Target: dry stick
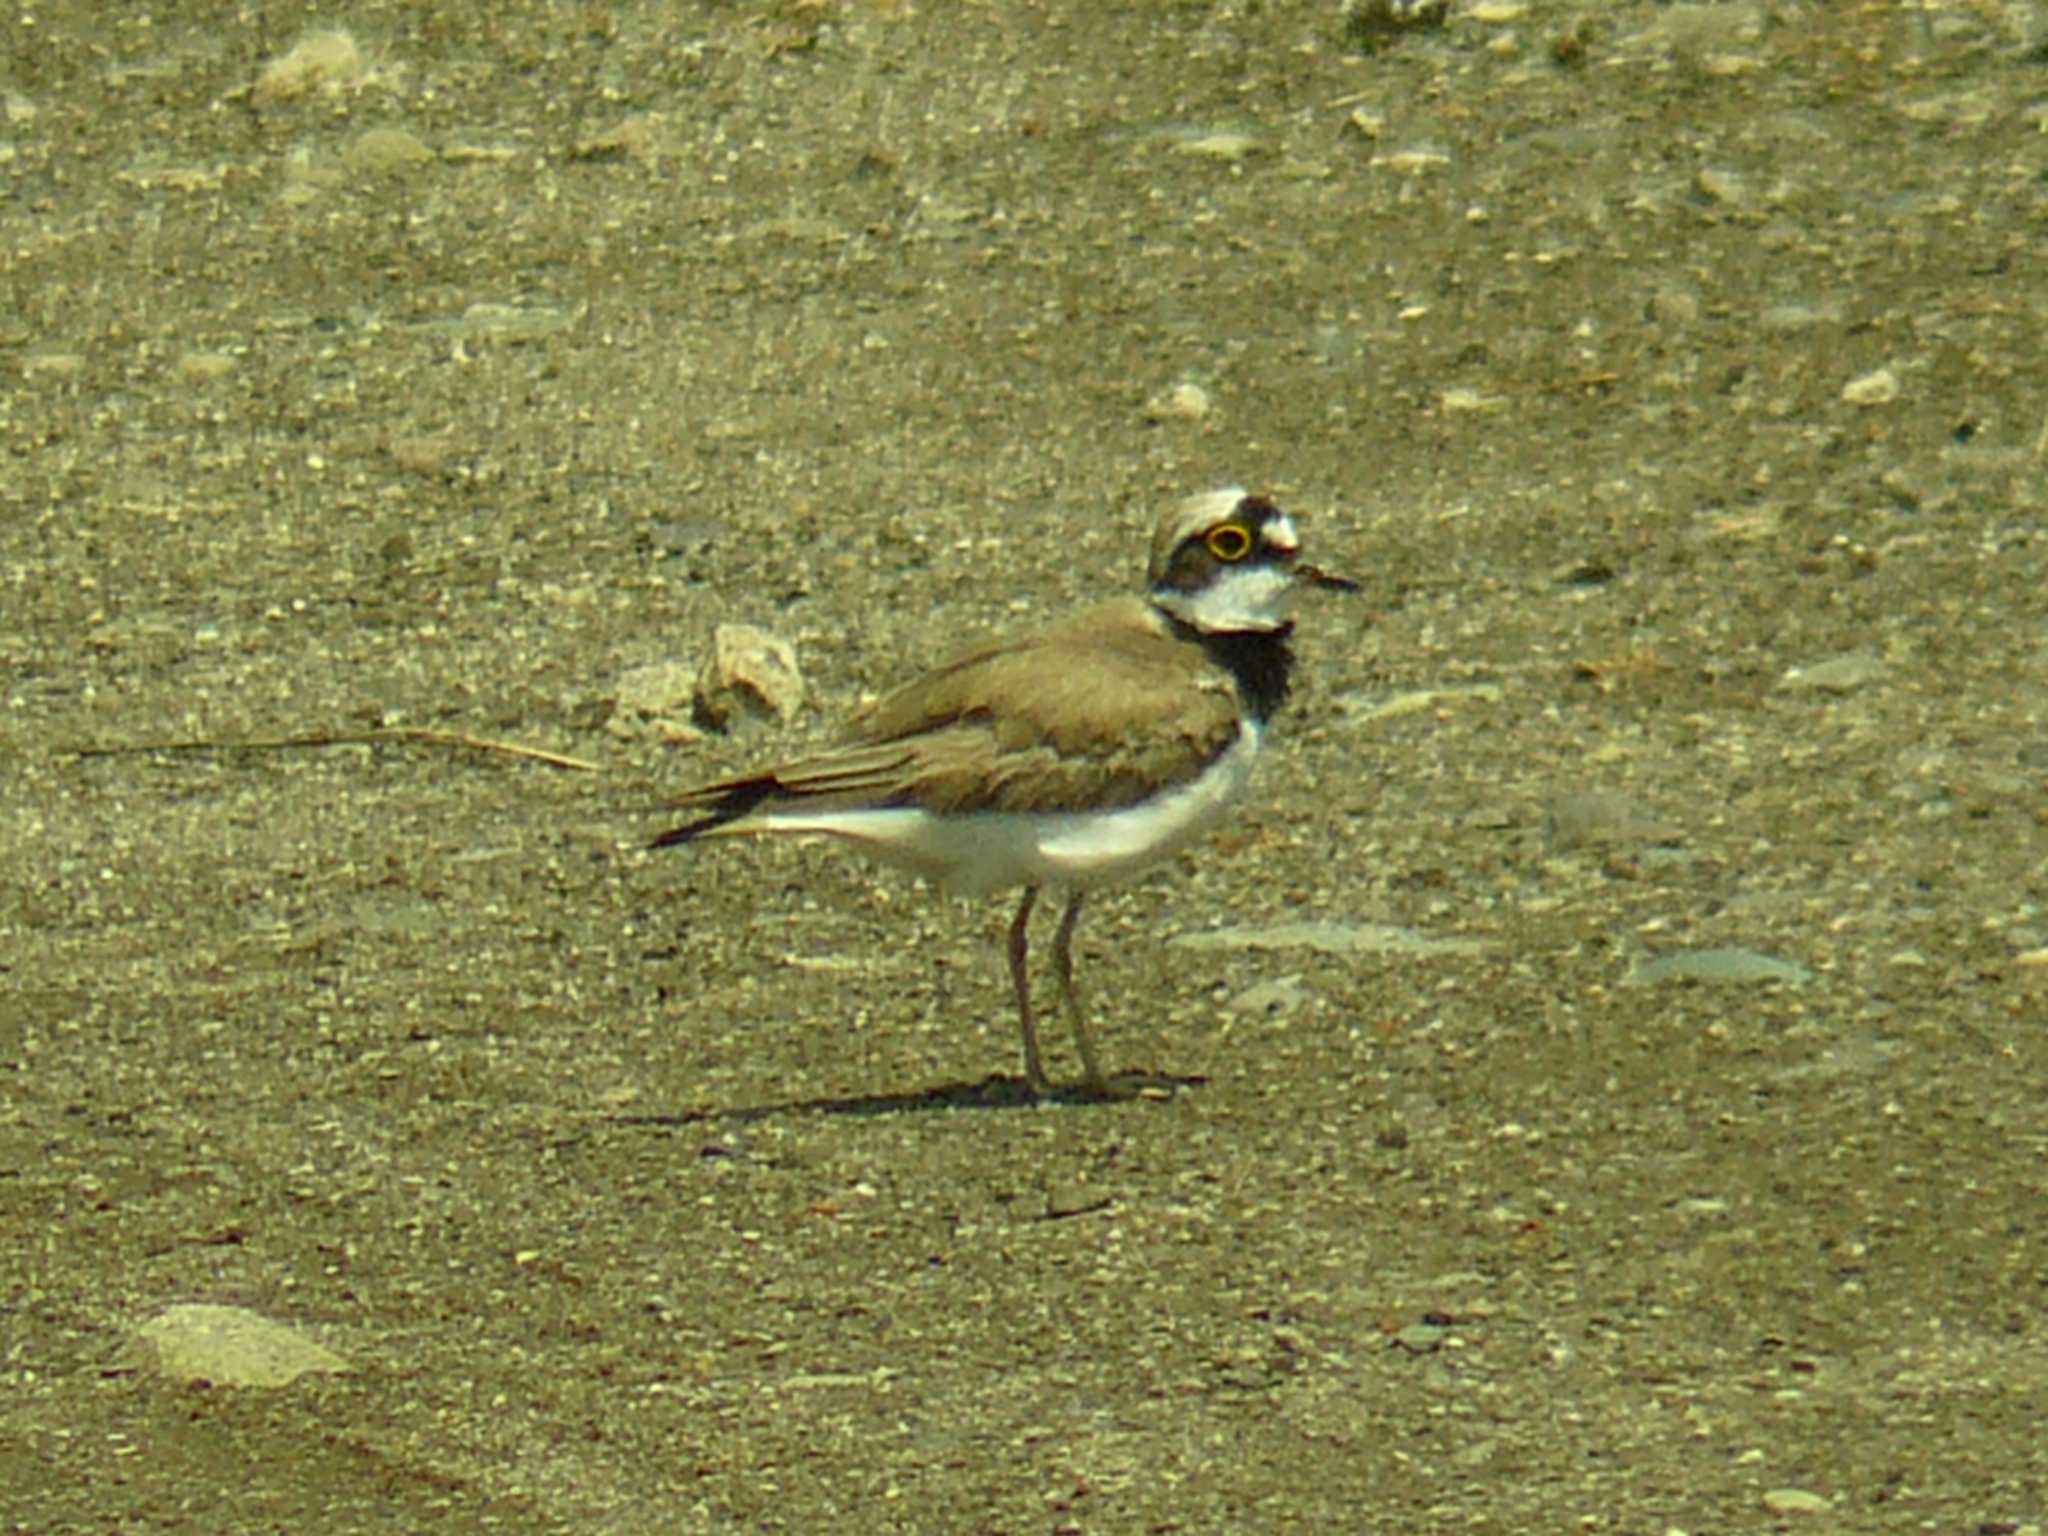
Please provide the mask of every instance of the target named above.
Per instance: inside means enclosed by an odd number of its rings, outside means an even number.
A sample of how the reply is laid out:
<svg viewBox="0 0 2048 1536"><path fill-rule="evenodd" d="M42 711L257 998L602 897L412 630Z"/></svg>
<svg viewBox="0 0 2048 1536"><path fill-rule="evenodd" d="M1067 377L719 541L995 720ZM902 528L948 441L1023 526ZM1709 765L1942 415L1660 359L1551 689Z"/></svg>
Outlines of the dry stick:
<svg viewBox="0 0 2048 1536"><path fill-rule="evenodd" d="M574 771L602 772L603 765L536 748L460 733L421 727L401 726L354 733L317 733L285 737L232 740L201 739L180 741L133 743L78 748L80 759L151 752L186 752L240 750L273 750L398 741L411 741L511 755Z"/></svg>

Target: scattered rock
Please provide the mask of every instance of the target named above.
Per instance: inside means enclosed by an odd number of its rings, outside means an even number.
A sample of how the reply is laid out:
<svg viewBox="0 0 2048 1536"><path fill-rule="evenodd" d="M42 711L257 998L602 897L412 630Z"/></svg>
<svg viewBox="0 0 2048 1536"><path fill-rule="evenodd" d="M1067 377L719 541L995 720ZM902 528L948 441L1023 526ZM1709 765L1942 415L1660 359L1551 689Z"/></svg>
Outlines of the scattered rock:
<svg viewBox="0 0 2048 1536"><path fill-rule="evenodd" d="M1365 722L1394 719L1409 715L1430 712L1461 702L1500 703L1506 695L1499 684L1482 683L1471 685L1410 691L1383 698L1369 698L1356 694L1343 696L1338 702L1347 715Z"/></svg>
<svg viewBox="0 0 2048 1536"><path fill-rule="evenodd" d="M1888 367L1879 369L1850 381L1841 391L1841 398L1845 403L1867 407L1891 403L1900 397L1900 385L1896 374Z"/></svg>
<svg viewBox="0 0 2048 1536"><path fill-rule="evenodd" d="M404 129L385 127L368 130L353 141L344 154L345 163L357 172L372 175L394 174L434 159L433 151L420 139Z"/></svg>
<svg viewBox="0 0 2048 1536"><path fill-rule="evenodd" d="M1487 413L1498 410L1506 403L1501 396L1489 396L1469 387L1452 387L1439 392L1439 407L1446 415Z"/></svg>
<svg viewBox="0 0 2048 1536"><path fill-rule="evenodd" d="M1600 555L1589 555L1563 563L1550 573L1551 579L1559 584L1576 587L1597 587L1616 580L1619 572L1614 562Z"/></svg>
<svg viewBox="0 0 2048 1536"><path fill-rule="evenodd" d="M1938 92L1895 102L1895 111L1913 123L1964 128L1980 127L2009 111L2009 104L1998 91L1982 87Z"/></svg>
<svg viewBox="0 0 2048 1536"><path fill-rule="evenodd" d="M1661 287L1654 292L1648 302L1646 310L1648 318L1662 325L1678 328L1695 324L1700 317L1701 305L1697 292L1690 288L1672 284Z"/></svg>
<svg viewBox="0 0 2048 1536"><path fill-rule="evenodd" d="M1658 818L1648 808L1620 792L1593 790L1568 793L1555 798L1548 807L1548 823L1552 844L1560 850L1646 844L1677 844L1683 840L1682 828Z"/></svg>
<svg viewBox="0 0 2048 1536"><path fill-rule="evenodd" d="M1758 73L1763 67L1763 61L1756 54L1728 52L1709 52L1701 56L1698 62L1699 70L1708 77L1725 79L1742 77Z"/></svg>
<svg viewBox="0 0 2048 1536"><path fill-rule="evenodd" d="M1881 660L1866 653L1851 652L1808 666L1789 669L1781 680L1782 687L1797 691L1820 691L1837 694L1844 694L1884 679L1889 671Z"/></svg>
<svg viewBox="0 0 2048 1536"><path fill-rule="evenodd" d="M1794 335L1825 325L1839 322L1841 317L1838 310L1816 305L1797 303L1786 303L1767 307L1759 312L1757 319L1758 326L1765 334L1780 335Z"/></svg>
<svg viewBox="0 0 2048 1536"><path fill-rule="evenodd" d="M614 126L579 140L570 148L569 158L583 160L629 160L649 169L659 169L663 158L671 152L673 136L666 116L658 113L640 113L627 117Z"/></svg>
<svg viewBox="0 0 2048 1536"><path fill-rule="evenodd" d="M360 48L350 34L336 30L309 33L289 51L267 63L250 89L250 101L259 107L298 99L315 94L334 94L361 85L367 77L367 67Z"/></svg>
<svg viewBox="0 0 2048 1536"><path fill-rule="evenodd" d="M1762 33L1761 7L1702 3L1681 3L1657 8L1655 25L1621 40L1620 49L1625 55L1644 49L1697 61L1706 56L1755 40Z"/></svg>
<svg viewBox="0 0 2048 1536"><path fill-rule="evenodd" d="M1156 423L1171 421L1197 422L1207 417L1213 408L1209 393L1197 384L1183 382L1155 396L1146 403L1143 412L1145 420Z"/></svg>
<svg viewBox="0 0 2048 1536"><path fill-rule="evenodd" d="M1187 156L1238 163L1266 147L1261 140L1242 132L1218 131L1177 139L1172 146L1175 153Z"/></svg>
<svg viewBox="0 0 2048 1536"><path fill-rule="evenodd" d="M1763 1506L1776 1515L1815 1515L1831 1513L1834 1506L1826 1498L1806 1490L1793 1488L1784 1488L1766 1491L1762 1496Z"/></svg>
<svg viewBox="0 0 2048 1536"><path fill-rule="evenodd" d="M695 708L697 672L683 662L662 662L634 668L620 675L612 688L616 706L606 723L606 729L619 738L631 737L649 729L674 744L701 739L702 733L687 723Z"/></svg>
<svg viewBox="0 0 2048 1536"><path fill-rule="evenodd" d="M175 369L178 379L189 386L199 387L212 383L233 370L236 361L230 356L220 352L188 351L178 359Z"/></svg>
<svg viewBox="0 0 2048 1536"><path fill-rule="evenodd" d="M1713 983L1781 982L1797 986L1812 980L1813 973L1804 966L1736 946L1671 952L1635 966L1626 979L1635 984L1656 984L1671 981L1693 981Z"/></svg>
<svg viewBox="0 0 2048 1536"><path fill-rule="evenodd" d="M460 339L467 338L513 343L531 342L567 328L583 315L583 309L570 310L548 306L527 306L489 301L478 301L468 306L459 318L425 322L414 329L449 333Z"/></svg>
<svg viewBox="0 0 2048 1536"><path fill-rule="evenodd" d="M1044 1219L1059 1220L1108 1210L1114 1202L1113 1194L1105 1188L1081 1181L1069 1181L1050 1186L1045 1193Z"/></svg>
<svg viewBox="0 0 2048 1536"><path fill-rule="evenodd" d="M449 476L453 459L467 448L451 431L436 433L398 435L386 438L380 445L396 467L408 473L431 477Z"/></svg>
<svg viewBox="0 0 2048 1536"><path fill-rule="evenodd" d="M1404 33L1439 28L1445 25L1450 9L1449 0L1345 0L1339 11L1347 44L1360 52L1374 53L1398 40Z"/></svg>
<svg viewBox="0 0 2048 1536"><path fill-rule="evenodd" d="M1749 200L1749 193L1744 179L1738 173L1710 167L1701 169L1695 179L1695 189L1706 200L1728 206L1741 206Z"/></svg>
<svg viewBox="0 0 2048 1536"><path fill-rule="evenodd" d="M223 1386L284 1387L308 1372L345 1373L352 1369L348 1362L291 1328L239 1307L202 1304L173 1305L135 1331L131 1343L138 1360L174 1380Z"/></svg>
<svg viewBox="0 0 2048 1536"><path fill-rule="evenodd" d="M1904 467L1894 466L1881 474L1879 484L1902 510L1917 511L1928 499L1924 483Z"/></svg>
<svg viewBox="0 0 2048 1536"><path fill-rule="evenodd" d="M1402 1328L1392 1336L1393 1343L1409 1353L1420 1354L1434 1353L1442 1348L1449 1334L1449 1329L1438 1324L1418 1323Z"/></svg>
<svg viewBox="0 0 2048 1536"><path fill-rule="evenodd" d="M1445 168L1450 164L1450 156L1444 151L1431 147L1421 146L1373 156L1369 163L1372 167L1388 170L1401 175L1416 177Z"/></svg>
<svg viewBox="0 0 2048 1536"><path fill-rule="evenodd" d="M1270 950L1304 948L1331 954L1383 953L1388 952L1465 954L1482 952L1488 947L1485 941L1473 939L1433 939L1394 925L1355 925L1312 921L1261 927L1231 927L1178 936L1169 942L1174 947L1193 949L1251 949Z"/></svg>
<svg viewBox="0 0 2048 1536"><path fill-rule="evenodd" d="M1300 1012L1310 1000L1310 993L1301 983L1300 974L1289 974L1251 986L1225 1004L1226 1011L1239 1016L1272 1020L1288 1018Z"/></svg>
<svg viewBox="0 0 2048 1536"><path fill-rule="evenodd" d="M698 719L715 729L726 730L737 713L760 718L774 717L787 724L804 703L804 685L792 644L751 624L726 624L714 630L712 654L695 680L694 707Z"/></svg>
<svg viewBox="0 0 2048 1536"><path fill-rule="evenodd" d="M32 379L42 377L57 379L74 379L84 371L84 359L81 355L68 353L37 353L22 357L19 365L24 378Z"/></svg>

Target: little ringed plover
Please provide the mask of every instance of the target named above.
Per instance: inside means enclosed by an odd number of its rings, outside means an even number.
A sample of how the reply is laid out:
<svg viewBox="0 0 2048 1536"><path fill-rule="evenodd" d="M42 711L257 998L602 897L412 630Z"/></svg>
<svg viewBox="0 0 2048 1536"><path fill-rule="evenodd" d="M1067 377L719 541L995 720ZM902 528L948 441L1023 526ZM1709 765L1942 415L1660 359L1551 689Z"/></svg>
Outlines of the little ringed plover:
<svg viewBox="0 0 2048 1536"><path fill-rule="evenodd" d="M1288 695L1291 667L1289 603L1305 587L1356 592L1357 585L1302 562L1296 524L1270 500L1233 487L1193 496L1167 511L1156 526L1144 594L1107 601L1035 631L960 654L879 701L858 718L837 748L686 791L674 804L695 817L653 840L661 848L705 837L790 833L826 834L966 894L1023 886L1007 944L1030 1089L1048 1093L1027 975L1028 923L1041 886L1060 886L1070 894L1054 940L1054 966L1090 1093L1110 1093L1075 993L1070 946L1086 893L1171 857L1228 813L1246 783L1269 721Z"/></svg>

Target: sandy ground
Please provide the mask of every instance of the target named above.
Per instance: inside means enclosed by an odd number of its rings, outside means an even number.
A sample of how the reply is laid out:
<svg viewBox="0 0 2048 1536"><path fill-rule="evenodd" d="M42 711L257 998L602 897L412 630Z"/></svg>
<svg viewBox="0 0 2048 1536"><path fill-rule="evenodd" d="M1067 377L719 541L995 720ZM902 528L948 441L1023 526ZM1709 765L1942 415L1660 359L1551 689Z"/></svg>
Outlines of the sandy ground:
<svg viewBox="0 0 2048 1536"><path fill-rule="evenodd" d="M0 1519L10 1531L1433 1531L2039 1531L2048 1499L2048 790L2047 7L2028 3L1453 3L1439 25L1328 4L640 4L213 8L174 0L144 12L17 4L0 27L0 1077ZM1167 499L1237 480L1303 513L1317 558L1368 589L1303 616L1303 680L1240 822L1091 911L1080 968L1110 1060L1185 1082L1124 1103L1025 1102L1000 943L1008 902L959 903L826 850L787 845L641 852L673 787L820 739L858 703L962 642L1129 586ZM619 679L652 662L696 663L726 621L759 623L796 643L812 699L799 719L685 742L619 707ZM234 1304L305 1331L354 1367L271 1390L176 1382L127 1342L164 1306ZM589 774L421 739L233 747L411 727L523 743L602 765ZM267 73L307 28L355 40Z"/></svg>

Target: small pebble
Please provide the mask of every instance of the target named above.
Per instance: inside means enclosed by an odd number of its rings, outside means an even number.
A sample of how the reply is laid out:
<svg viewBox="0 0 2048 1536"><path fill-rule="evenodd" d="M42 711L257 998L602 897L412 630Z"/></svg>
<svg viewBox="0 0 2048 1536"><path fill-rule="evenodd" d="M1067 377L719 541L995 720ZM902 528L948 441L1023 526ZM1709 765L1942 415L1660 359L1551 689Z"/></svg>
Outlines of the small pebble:
<svg viewBox="0 0 2048 1536"><path fill-rule="evenodd" d="M1682 828L1656 817L1650 809L1618 791L1590 790L1563 794L1552 801L1548 808L1549 829L1553 845L1560 849L1648 844L1675 844L1682 841Z"/></svg>
<svg viewBox="0 0 2048 1536"><path fill-rule="evenodd" d="M1773 1513L1785 1515L1814 1515L1832 1512L1832 1505L1826 1498L1805 1490L1793 1488L1769 1490L1761 1496L1764 1506Z"/></svg>
<svg viewBox="0 0 2048 1536"><path fill-rule="evenodd" d="M1844 694L1884 679L1889 671L1881 660L1866 653L1851 652L1808 666L1789 669L1782 678L1782 686L1797 691L1820 691L1837 694Z"/></svg>
<svg viewBox="0 0 2048 1536"><path fill-rule="evenodd" d="M1247 134L1236 132L1215 132L1177 140L1173 146L1174 152L1182 155L1237 163L1265 147L1261 141Z"/></svg>
<svg viewBox="0 0 2048 1536"><path fill-rule="evenodd" d="M698 739L702 735L686 723L694 711L697 672L684 663L671 661L638 667L621 674L613 683L612 694L615 705L605 718L605 728L615 737L630 738L650 729L664 740L680 743Z"/></svg>
<svg viewBox="0 0 2048 1536"><path fill-rule="evenodd" d="M1443 169L1451 163L1448 153L1431 148L1420 147L1374 156L1370 162L1371 166L1408 176L1417 176Z"/></svg>
<svg viewBox="0 0 2048 1536"><path fill-rule="evenodd" d="M328 30L309 33L288 52L268 62L251 87L250 98L254 105L261 107L320 93L330 95L363 84L368 72L364 57L354 38L344 31Z"/></svg>
<svg viewBox="0 0 2048 1536"><path fill-rule="evenodd" d="M368 130L353 141L345 152L344 160L353 170L373 175L392 174L433 159L433 151L416 136L402 129L386 127Z"/></svg>
<svg viewBox="0 0 2048 1536"><path fill-rule="evenodd" d="M1056 1185L1046 1190L1044 1215L1047 1220L1059 1220L1106 1210L1113 1204L1113 1196L1105 1188L1080 1181L1074 1181Z"/></svg>
<svg viewBox="0 0 2048 1536"><path fill-rule="evenodd" d="M1699 298L1695 292L1679 286L1669 285L1658 289L1652 296L1647 307L1648 318L1661 324L1671 326L1688 326L1697 322L1701 312Z"/></svg>
<svg viewBox="0 0 2048 1536"><path fill-rule="evenodd" d="M235 366L234 359L225 353L193 351L182 355L176 365L176 372L181 381L190 386L204 386L228 374Z"/></svg>
<svg viewBox="0 0 2048 1536"><path fill-rule="evenodd" d="M167 1308L135 1331L129 1345L136 1357L170 1379L226 1387L283 1387L307 1372L338 1373L350 1371L349 1363L292 1328L241 1307L206 1304L180 1304Z"/></svg>
<svg viewBox="0 0 2048 1536"><path fill-rule="evenodd" d="M714 631L712 653L698 675L694 695L695 714L715 729L724 729L737 714L777 718L786 723L795 717L803 702L805 691L794 648L788 641L751 624L724 624Z"/></svg>
<svg viewBox="0 0 2048 1536"><path fill-rule="evenodd" d="M1271 979L1248 988L1225 1005L1227 1011L1240 1016L1276 1020L1287 1018L1301 1011L1310 999L1298 973Z"/></svg>
<svg viewBox="0 0 2048 1536"><path fill-rule="evenodd" d="M1748 201L1749 197L1746 182L1736 173L1710 168L1700 170L1695 181L1696 190L1710 201L1731 206L1738 206Z"/></svg>
<svg viewBox="0 0 2048 1536"><path fill-rule="evenodd" d="M1155 423L1169 421L1195 422L1206 418L1212 411L1212 400L1206 389L1191 383L1181 383L1149 400L1144 408L1145 419Z"/></svg>
<svg viewBox="0 0 2048 1536"><path fill-rule="evenodd" d="M1419 1323L1403 1328L1393 1335L1395 1345L1411 1353L1420 1354L1434 1353L1442 1347L1449 1330L1443 1327L1424 1323Z"/></svg>
<svg viewBox="0 0 2048 1536"><path fill-rule="evenodd" d="M1637 966L1628 976L1630 983L1651 984L1677 980L1711 983L1748 983L1773 981L1796 985L1812 980L1812 973L1806 967L1744 948L1724 947L1670 952Z"/></svg>
<svg viewBox="0 0 2048 1536"><path fill-rule="evenodd" d="M1900 395L1900 385L1896 374L1889 368L1881 368L1850 381L1841 391L1841 398L1845 403L1866 407L1896 402Z"/></svg>

